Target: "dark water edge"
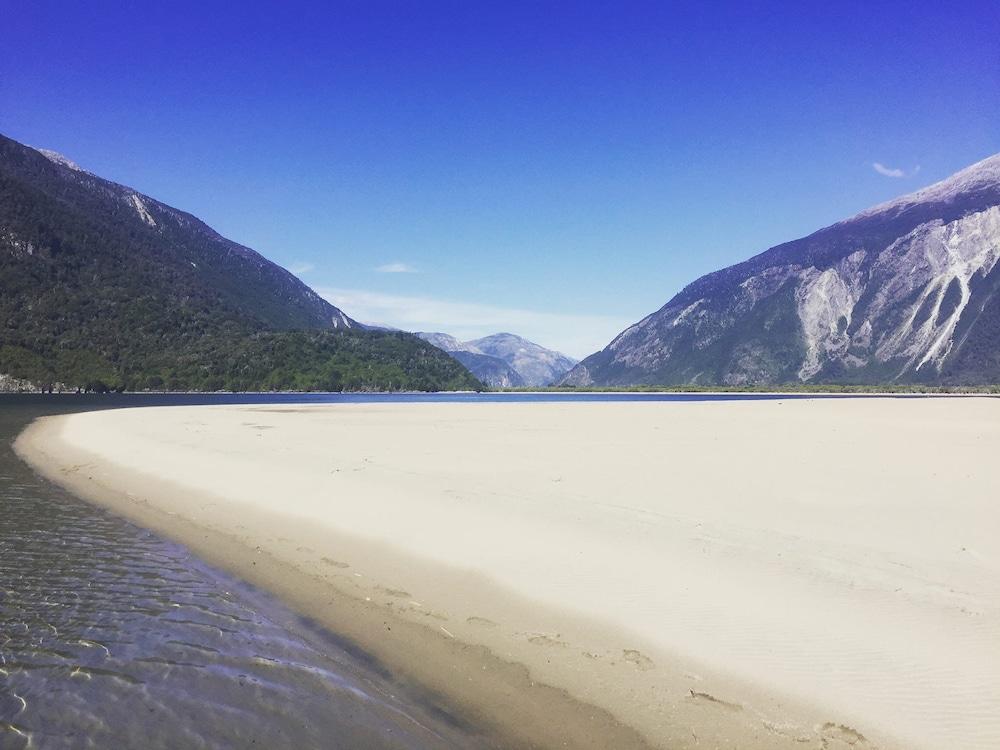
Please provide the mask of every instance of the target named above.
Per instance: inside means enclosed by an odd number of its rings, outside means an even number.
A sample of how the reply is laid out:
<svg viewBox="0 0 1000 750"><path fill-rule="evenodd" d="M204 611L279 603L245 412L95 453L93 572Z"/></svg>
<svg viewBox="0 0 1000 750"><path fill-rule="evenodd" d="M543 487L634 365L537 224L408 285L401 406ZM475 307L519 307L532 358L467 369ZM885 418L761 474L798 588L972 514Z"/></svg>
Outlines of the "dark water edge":
<svg viewBox="0 0 1000 750"><path fill-rule="evenodd" d="M506 392L427 392L325 393L312 392L218 393L134 393L80 394L0 393L0 411L11 408L33 406L40 409L39 415L143 406L368 403L537 403L622 402L693 402L850 399L875 397L899 399L984 396L980 393L956 394L890 392L882 393L716 392L579 391L510 391Z"/></svg>
<svg viewBox="0 0 1000 750"><path fill-rule="evenodd" d="M307 622L263 592L205 564L184 548L81 500L35 475L11 450L12 439L33 419L43 415L112 408L173 405L344 403L491 403L772 400L798 398L852 398L848 395L621 393L451 393L443 394L222 394L0 395L0 750L28 748L475 748L494 744L434 705L393 683L392 676L352 647Z"/></svg>
<svg viewBox="0 0 1000 750"><path fill-rule="evenodd" d="M14 437L36 416L99 408L177 403L207 403L204 399L149 397L4 396L0 401L0 749L28 748L475 748L493 744L422 697L407 695L378 664L329 633L307 622L266 594L203 563L184 548L79 499L34 474L10 449Z"/></svg>

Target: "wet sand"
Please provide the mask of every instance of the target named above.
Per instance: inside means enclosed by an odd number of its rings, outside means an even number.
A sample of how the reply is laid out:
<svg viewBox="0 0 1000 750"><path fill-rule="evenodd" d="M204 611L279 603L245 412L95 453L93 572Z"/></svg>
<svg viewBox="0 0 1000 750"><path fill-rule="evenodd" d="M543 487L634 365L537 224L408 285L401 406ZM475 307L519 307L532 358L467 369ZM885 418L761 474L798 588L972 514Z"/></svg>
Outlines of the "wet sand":
<svg viewBox="0 0 1000 750"><path fill-rule="evenodd" d="M9 450L16 435L46 408L0 404L0 746L4 750L99 748L233 750L237 748L363 748L367 750L489 750L497 745L475 727L452 722L422 692L412 695L353 649L348 653L325 629L309 626L271 596L205 564L186 549L68 493L37 476Z"/></svg>
<svg viewBox="0 0 1000 750"><path fill-rule="evenodd" d="M447 701L461 719L491 727L509 744L548 747L841 747L994 748L1000 743L1000 553L994 539L1000 526L1000 400L983 398L859 399L668 403L408 404L149 408L79 414L41 419L20 437L16 450L47 477L190 546L200 555L271 591L378 657L393 672Z"/></svg>

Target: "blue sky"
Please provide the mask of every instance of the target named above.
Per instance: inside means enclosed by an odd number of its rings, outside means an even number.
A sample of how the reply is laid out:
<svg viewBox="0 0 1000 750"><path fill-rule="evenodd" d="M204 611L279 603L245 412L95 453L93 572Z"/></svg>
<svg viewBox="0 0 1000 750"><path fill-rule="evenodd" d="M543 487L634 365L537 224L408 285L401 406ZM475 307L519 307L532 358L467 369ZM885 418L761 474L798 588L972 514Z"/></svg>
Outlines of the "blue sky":
<svg viewBox="0 0 1000 750"><path fill-rule="evenodd" d="M578 357L602 347L621 328L658 308L693 278L928 183L1000 150L1000 3L922 3L681 3L352 2L348 3L61 3L1 1L3 26L0 54L0 132L23 142L60 151L88 169L196 214L224 234L283 264L359 319L470 337L508 329Z"/></svg>

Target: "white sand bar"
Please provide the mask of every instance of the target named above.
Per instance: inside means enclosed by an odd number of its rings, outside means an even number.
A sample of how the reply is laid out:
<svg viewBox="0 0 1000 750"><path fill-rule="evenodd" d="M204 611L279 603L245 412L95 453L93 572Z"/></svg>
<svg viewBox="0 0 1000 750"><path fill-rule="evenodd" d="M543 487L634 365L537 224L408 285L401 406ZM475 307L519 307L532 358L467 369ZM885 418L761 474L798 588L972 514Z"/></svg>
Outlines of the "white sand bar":
<svg viewBox="0 0 1000 750"><path fill-rule="evenodd" d="M368 598L459 642L485 645L501 657L527 665L533 677L607 710L660 746L895 747L967 750L1000 748L1000 400L987 398L825 400L613 403L516 403L181 407L94 412L44 420L23 438L18 450L52 475L119 489L131 497L217 531L229 527L248 544L314 573L328 563L330 584Z"/></svg>

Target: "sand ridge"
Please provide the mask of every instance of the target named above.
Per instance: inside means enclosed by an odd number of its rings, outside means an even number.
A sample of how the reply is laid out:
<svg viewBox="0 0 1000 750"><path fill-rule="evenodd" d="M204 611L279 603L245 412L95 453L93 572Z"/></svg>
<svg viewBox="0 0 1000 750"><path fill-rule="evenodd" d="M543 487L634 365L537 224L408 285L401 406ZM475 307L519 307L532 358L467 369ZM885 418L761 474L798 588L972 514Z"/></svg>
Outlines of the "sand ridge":
<svg viewBox="0 0 1000 750"><path fill-rule="evenodd" d="M1000 402L990 399L709 402L705 403L400 404L270 407L178 407L79 414L41 422L18 443L22 454L62 481L117 490L188 525L177 535L198 550L197 534L230 534L247 548L430 633L528 668L528 680L553 685L579 701L602 708L657 746L690 747L736 742L743 747L994 747L1000 744L1000 662L995 645L1000 634L1000 559L991 540L998 526L998 478L990 463L1000 443ZM294 584L271 581L286 596Z"/></svg>

